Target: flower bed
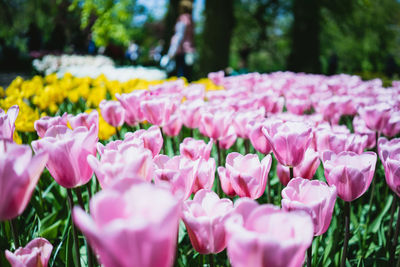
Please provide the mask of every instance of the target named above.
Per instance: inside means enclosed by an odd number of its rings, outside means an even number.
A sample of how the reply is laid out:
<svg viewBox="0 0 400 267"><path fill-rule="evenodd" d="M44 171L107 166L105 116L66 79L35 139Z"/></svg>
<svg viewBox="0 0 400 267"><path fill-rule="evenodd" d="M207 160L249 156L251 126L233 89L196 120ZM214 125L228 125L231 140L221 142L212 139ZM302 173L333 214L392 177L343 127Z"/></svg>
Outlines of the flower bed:
<svg viewBox="0 0 400 267"><path fill-rule="evenodd" d="M0 204L0 243L9 262L17 266L18 261L28 261L24 251L32 262L52 265L159 266L202 266L207 263L211 266L300 266L361 265L394 266L399 257L396 253L400 223L395 223L398 214L400 139L399 82L394 82L392 87L383 88L380 80L362 81L358 76L340 75L330 77L282 72L225 77L222 72L208 74L209 78L189 84L182 80L147 81L138 79L121 82L109 80L104 76L79 78L66 73L60 80L55 74L26 81L18 78L4 91L0 107L8 112L0 113L2 170L0 196L7 196ZM43 238L30 242L25 250L13 251L37 237ZM33 157L28 143L36 153Z"/></svg>

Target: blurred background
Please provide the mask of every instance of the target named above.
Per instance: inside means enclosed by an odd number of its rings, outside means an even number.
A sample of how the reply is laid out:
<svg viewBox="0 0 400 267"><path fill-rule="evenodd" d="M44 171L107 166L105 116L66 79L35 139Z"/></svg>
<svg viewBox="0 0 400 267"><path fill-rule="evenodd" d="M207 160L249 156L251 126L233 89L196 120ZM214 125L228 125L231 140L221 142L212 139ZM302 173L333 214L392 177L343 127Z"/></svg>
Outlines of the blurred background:
<svg viewBox="0 0 400 267"><path fill-rule="evenodd" d="M400 0L193 0L192 11L195 53L192 77L196 79L206 76L209 72L223 70L232 75L249 72L270 72L280 70L289 70L300 72L329 74L342 73L358 74L366 79L379 77L385 80L398 78L400 71ZM33 59L39 59L48 54L58 55L65 54L101 54L112 58L118 66L151 66L160 68L160 61L163 55L167 54L179 14L180 0L0 0L0 81L0 85L16 75L30 76L36 73L31 64ZM173 70L168 75L176 75Z"/></svg>

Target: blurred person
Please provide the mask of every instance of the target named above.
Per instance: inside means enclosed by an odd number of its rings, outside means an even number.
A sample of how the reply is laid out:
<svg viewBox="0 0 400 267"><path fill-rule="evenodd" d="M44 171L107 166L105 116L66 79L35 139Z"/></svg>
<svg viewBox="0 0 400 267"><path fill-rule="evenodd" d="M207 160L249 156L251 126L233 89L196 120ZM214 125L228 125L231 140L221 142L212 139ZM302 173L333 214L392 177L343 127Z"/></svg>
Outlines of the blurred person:
<svg viewBox="0 0 400 267"><path fill-rule="evenodd" d="M185 77L189 81L191 81L191 77L192 69L194 61L194 54L195 50L194 45L194 24L192 18L192 2L189 0L181 0L179 7L179 13L180 15L175 26L175 33L171 39L170 46L167 54L162 58L160 63L162 67L166 67L168 72L168 65L170 65L171 59L175 58L177 77Z"/></svg>

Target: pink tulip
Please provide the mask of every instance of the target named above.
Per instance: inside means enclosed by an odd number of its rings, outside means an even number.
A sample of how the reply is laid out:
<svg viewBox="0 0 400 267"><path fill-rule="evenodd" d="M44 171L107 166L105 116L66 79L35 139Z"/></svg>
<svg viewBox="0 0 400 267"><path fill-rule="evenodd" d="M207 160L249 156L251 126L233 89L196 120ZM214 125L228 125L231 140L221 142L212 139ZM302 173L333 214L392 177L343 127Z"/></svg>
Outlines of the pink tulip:
<svg viewBox="0 0 400 267"><path fill-rule="evenodd" d="M221 85L224 79L224 71L220 70L222 71L214 72L210 72L208 75L208 79L210 79L213 83L217 85Z"/></svg>
<svg viewBox="0 0 400 267"><path fill-rule="evenodd" d="M183 94L187 100L191 101L200 99L200 100L204 99L205 95L205 86L202 84L190 84L183 90Z"/></svg>
<svg viewBox="0 0 400 267"><path fill-rule="evenodd" d="M116 98L118 99L125 111L125 121L128 125L133 126L140 122L144 121L145 120L144 115L140 107L140 105L141 101L145 100L147 97L149 93L147 90L136 90L128 94L121 94L123 95L116 94Z"/></svg>
<svg viewBox="0 0 400 267"><path fill-rule="evenodd" d="M98 132L99 126L99 115L97 110L92 110L89 114L87 113L82 113L75 115L77 116L72 115L68 115L68 121L72 128L73 129L82 126L86 127L89 131L93 124L97 128L96 132Z"/></svg>
<svg viewBox="0 0 400 267"><path fill-rule="evenodd" d="M282 208L288 211L301 210L309 213L313 221L314 227L314 235L317 236L324 234L329 227L337 195L336 188L333 186L328 186L326 183L316 180L311 181L303 178L294 178L288 183L287 187L282 190Z"/></svg>
<svg viewBox="0 0 400 267"><path fill-rule="evenodd" d="M58 184L66 188L74 188L85 184L91 179L93 172L86 159L87 159L88 155L96 155L96 144L98 140L96 129L94 125L88 130L84 127L79 127L73 130L72 130L65 126L59 125L49 128L42 139L32 142L32 147L36 153L43 151L47 152L49 155L49 159L46 166L52 176Z"/></svg>
<svg viewBox="0 0 400 267"><path fill-rule="evenodd" d="M193 200L188 200L184 202L182 217L182 219L185 224L191 242L195 250L201 254L219 253L226 248L226 236L224 224L229 216L233 208L232 200L226 199L220 199L215 192L208 190L202 189L195 194Z"/></svg>
<svg viewBox="0 0 400 267"><path fill-rule="evenodd" d="M12 267L48 267L48 262L50 258L53 247L50 242L43 238L36 238L28 243L24 248L20 247L13 253L7 250L5 252L6 257Z"/></svg>
<svg viewBox="0 0 400 267"><path fill-rule="evenodd" d="M318 153L319 151L321 154L326 150L330 150L337 154L343 151L351 151L356 153L361 154L367 146L368 138L367 136L363 135L356 134L336 133L332 131L327 129L323 129L315 132L315 136Z"/></svg>
<svg viewBox="0 0 400 267"><path fill-rule="evenodd" d="M159 155L154 158L155 174L154 178L155 184L165 182L169 183L173 194L179 198L185 200L189 198L192 192L195 179L195 174L197 171L198 166L198 162L193 161L182 156L177 156L170 158L165 155Z"/></svg>
<svg viewBox="0 0 400 267"><path fill-rule="evenodd" d="M231 187L235 193L241 197L248 197L254 199L261 197L264 193L272 160L270 155L265 156L261 162L256 154L248 154L244 156L236 152L231 152L226 159L226 169L222 167L217 168L220 177L222 190L228 195L232 195Z"/></svg>
<svg viewBox="0 0 400 267"><path fill-rule="evenodd" d="M218 140L219 147L226 150L232 147L235 142L236 142L237 136L233 126L230 126L225 136L221 136Z"/></svg>
<svg viewBox="0 0 400 267"><path fill-rule="evenodd" d="M103 190L95 195L90 201L90 216L80 208L75 207L73 211L73 219L75 223L85 236L98 255L100 263L106 267L114 266L127 267L165 267L172 266L174 257L177 238L177 233L181 209L180 202L167 190L149 183L144 183L130 179L117 181L112 188Z"/></svg>
<svg viewBox="0 0 400 267"><path fill-rule="evenodd" d="M120 180L126 178L139 178L147 181L151 181L153 177L153 161L151 151L142 147L139 147L128 144L123 144L116 150L106 150L99 161L94 155L88 155L87 161L96 174L102 188L110 187L116 180Z"/></svg>
<svg viewBox="0 0 400 267"><path fill-rule="evenodd" d="M248 138L248 134L249 135L247 126L249 122L254 121L260 121L264 118L265 112L264 108L259 108L261 109L254 110L250 110L238 111L234 114L233 119L233 125L236 133L238 137L243 138Z"/></svg>
<svg viewBox="0 0 400 267"><path fill-rule="evenodd" d="M175 110L177 106L174 99L170 97L159 97L148 100L145 100L140 103L140 106L145 118L149 123L162 127L166 125L169 120L171 115Z"/></svg>
<svg viewBox="0 0 400 267"><path fill-rule="evenodd" d="M50 127L58 125L62 125L67 126L67 118L68 114L66 113L65 113L60 117L61 116L52 117L46 116L41 118L34 123L34 127L39 137L43 138L44 137L46 132Z"/></svg>
<svg viewBox="0 0 400 267"><path fill-rule="evenodd" d="M304 212L287 212L269 204L259 205L255 201L244 198L236 201L231 216L225 224L227 236L227 247L229 259L233 267L261 267L265 266L284 267L299 267L303 265L306 250L312 244L313 234L313 223L309 215Z"/></svg>
<svg viewBox="0 0 400 267"><path fill-rule="evenodd" d="M216 163L214 158L211 157L207 160L202 158L198 159L198 163L197 170L195 173L195 177L194 184L192 190L195 194L198 190L203 189L211 190L213 186L215 178Z"/></svg>
<svg viewBox="0 0 400 267"><path fill-rule="evenodd" d="M163 128L163 132L168 136L175 137L180 133L182 126L182 122L180 114L179 115L176 111L175 113L171 115L169 120Z"/></svg>
<svg viewBox="0 0 400 267"><path fill-rule="evenodd" d="M196 160L200 158L207 160L211 157L210 156L213 144L213 140L210 140L208 144L207 144L202 140L197 140L193 138L189 137L186 137L180 145L180 154L192 160Z"/></svg>
<svg viewBox="0 0 400 267"><path fill-rule="evenodd" d="M313 179L314 175L320 164L319 154L312 149L307 149L303 161L297 166L293 168L294 177L301 177L309 180ZM281 183L285 186L289 183L290 179L290 172L289 167L284 166L278 163L276 172L279 179Z"/></svg>
<svg viewBox="0 0 400 267"><path fill-rule="evenodd" d="M385 136L389 137L393 137L399 134L400 132L400 111L394 111L396 112L391 112L390 117L390 118L384 129L382 131Z"/></svg>
<svg viewBox="0 0 400 267"><path fill-rule="evenodd" d="M374 152L365 152L361 154L357 154L353 152L347 151L336 154L331 151L325 151L322 156L323 163L325 171L325 178L330 186L334 185L337 188L338 196L345 201L351 202L356 199L366 192L373 178L374 174L377 157Z"/></svg>
<svg viewBox="0 0 400 267"><path fill-rule="evenodd" d="M400 138L396 138L389 141L385 138L379 138L378 143L378 150L379 156L382 162L385 172L385 176L386 182L392 191L396 193L400 197Z"/></svg>
<svg viewBox="0 0 400 267"><path fill-rule="evenodd" d="M358 111L360 115L365 122L368 128L369 128L379 133L381 133L386 126L390 118L390 114L393 107L388 104L384 103L380 103L373 105L369 105L359 109Z"/></svg>
<svg viewBox="0 0 400 267"><path fill-rule="evenodd" d="M267 139L263 133L262 128L266 126L265 122L260 121L258 122L253 122L249 123L248 127L249 137L250 141L253 146L255 150L263 154L269 154L272 150L272 149Z"/></svg>
<svg viewBox="0 0 400 267"><path fill-rule="evenodd" d="M163 145L163 139L160 128L157 126L152 126L146 130L142 129L143 130L138 130L133 133L129 132L125 134L125 141L127 142L131 142L135 140L133 139L141 139L143 142L144 147L148 149L152 152L153 157L154 157L159 154Z"/></svg>
<svg viewBox="0 0 400 267"><path fill-rule="evenodd" d="M312 138L312 129L306 124L302 122L281 122L277 121L270 126L269 129L263 128L263 132L273 150L274 154L277 159L282 165L294 167L300 164L304 157L305 152L311 144Z"/></svg>
<svg viewBox="0 0 400 267"><path fill-rule="evenodd" d="M5 113L3 109L0 108L0 139L4 140L13 140L13 136L15 128L15 122L17 118L19 112L19 108L16 104L8 109L7 113Z"/></svg>
<svg viewBox="0 0 400 267"><path fill-rule="evenodd" d="M204 101L202 100L198 100L194 101L186 101L179 106L179 110L181 114L183 123L186 127L193 129L199 127L200 123L202 109L204 105Z"/></svg>
<svg viewBox="0 0 400 267"><path fill-rule="evenodd" d="M125 111L120 102L116 101L106 100L102 100L99 105L101 112L102 116L107 123L115 127L118 127L123 125L125 117Z"/></svg>
<svg viewBox="0 0 400 267"><path fill-rule="evenodd" d="M212 113L208 111L204 111L201 117L199 129L202 134L217 141L220 138L228 136L228 132L232 122L232 112L219 111Z"/></svg>
<svg viewBox="0 0 400 267"><path fill-rule="evenodd" d="M266 113L268 114L272 114L281 113L283 109L285 99L282 97L280 97L274 93L273 93L265 92L267 93L262 93L259 97L259 106L265 107L264 108Z"/></svg>
<svg viewBox="0 0 400 267"><path fill-rule="evenodd" d="M32 151L28 145L18 145L10 141L0 140L0 221L12 219L21 214L25 209L29 201L47 161L48 156L45 152L38 153L32 157Z"/></svg>
<svg viewBox="0 0 400 267"><path fill-rule="evenodd" d="M357 116L353 118L353 124L354 132L360 135L365 136L363 135L367 136L367 145L366 147L370 149L375 147L376 145L376 132L368 128L365 122L361 117Z"/></svg>

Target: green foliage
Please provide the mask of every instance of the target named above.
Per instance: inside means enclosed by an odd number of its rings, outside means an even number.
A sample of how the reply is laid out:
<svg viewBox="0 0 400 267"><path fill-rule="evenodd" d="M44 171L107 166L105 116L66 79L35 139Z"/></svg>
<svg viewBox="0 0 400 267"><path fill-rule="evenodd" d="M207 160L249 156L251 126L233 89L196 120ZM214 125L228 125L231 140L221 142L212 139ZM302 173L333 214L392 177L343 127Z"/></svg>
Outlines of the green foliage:
<svg viewBox="0 0 400 267"><path fill-rule="evenodd" d="M128 0L121 0L117 1L111 0L74 0L69 9L73 10L79 7L81 8L81 29L90 28L94 42L98 46L105 46L109 43L112 42L119 45L127 46L132 38L134 32L131 31L133 18L135 13L137 10L136 1Z"/></svg>
<svg viewBox="0 0 400 267"><path fill-rule="evenodd" d="M367 0L353 1L346 1L336 0L336 5L331 5L322 9L322 23L321 42L323 63L327 64L327 60L331 53L335 52L338 56L339 60L339 71L349 73L364 71L375 72L384 71L387 58L390 55L398 56L400 52L398 45L400 38L400 2L395 0L381 0L371 1ZM347 13L342 11L347 9Z"/></svg>

